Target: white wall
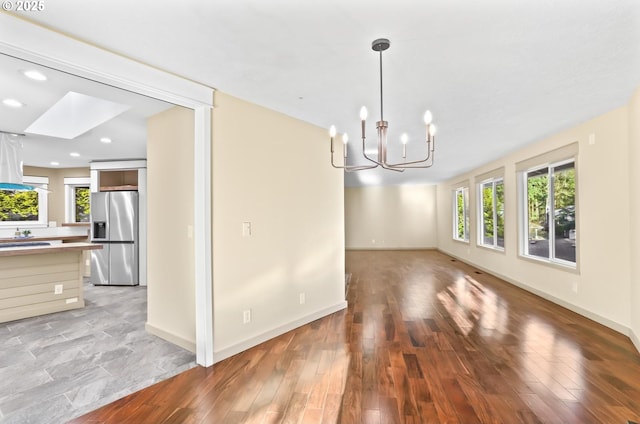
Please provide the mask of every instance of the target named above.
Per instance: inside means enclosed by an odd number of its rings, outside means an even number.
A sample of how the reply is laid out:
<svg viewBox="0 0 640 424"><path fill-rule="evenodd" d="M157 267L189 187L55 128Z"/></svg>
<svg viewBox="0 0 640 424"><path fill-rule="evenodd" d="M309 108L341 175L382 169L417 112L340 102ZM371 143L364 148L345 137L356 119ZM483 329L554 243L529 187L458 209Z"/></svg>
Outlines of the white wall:
<svg viewBox="0 0 640 424"><path fill-rule="evenodd" d="M345 189L345 225L346 249L420 249L437 247L436 185L407 185L405 186L392 186L350 187Z"/></svg>
<svg viewBox="0 0 640 424"><path fill-rule="evenodd" d="M631 288L631 327L632 333L631 337L634 342L636 347L640 350L640 183L640 87L634 95L629 103L629 154L631 214L629 236L630 236Z"/></svg>
<svg viewBox="0 0 640 424"><path fill-rule="evenodd" d="M344 203L343 172L332 168L327 156L328 141L326 130L216 91L213 118L213 243L214 361L218 361L298 326L345 307L344 292ZM243 237L242 222L251 222L251 237ZM251 310L251 323L243 324L243 310ZM304 305L299 304L299 294L304 292L307 299Z"/></svg>
<svg viewBox="0 0 640 424"><path fill-rule="evenodd" d="M627 107L622 107L528 146L474 171L457 177L446 183L438 185L438 248L445 252L477 266L623 332L628 333L631 317L629 296L631 292L629 243L630 209L628 114ZM518 257L516 185L515 163L577 141L579 145L577 164L578 206L577 219L579 243L579 272L564 270ZM452 240L452 184L468 178L472 184L474 176L505 166L505 252L501 253L476 246L477 208L476 188L470 185L471 242L467 244ZM591 133L595 136L595 144L591 145L588 140ZM577 294L572 290L577 284Z"/></svg>
<svg viewBox="0 0 640 424"><path fill-rule="evenodd" d="M195 352L195 293L193 229L194 201L193 163L194 155L194 115L193 110L176 106L149 118L147 129L147 195L148 217L147 221L148 295L148 313L146 329L150 332Z"/></svg>

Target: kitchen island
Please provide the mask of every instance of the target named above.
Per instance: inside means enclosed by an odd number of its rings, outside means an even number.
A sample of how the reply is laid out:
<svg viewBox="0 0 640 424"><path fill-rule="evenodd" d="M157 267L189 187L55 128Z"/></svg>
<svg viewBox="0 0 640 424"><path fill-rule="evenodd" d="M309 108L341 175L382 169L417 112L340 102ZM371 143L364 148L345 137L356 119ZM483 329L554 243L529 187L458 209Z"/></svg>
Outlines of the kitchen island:
<svg viewBox="0 0 640 424"><path fill-rule="evenodd" d="M45 314L84 307L83 288L83 273L84 269L83 252L87 250L102 249L101 245L88 243L74 242L58 244L49 244L45 242L30 240L17 243L13 240L8 243L0 243L0 323Z"/></svg>

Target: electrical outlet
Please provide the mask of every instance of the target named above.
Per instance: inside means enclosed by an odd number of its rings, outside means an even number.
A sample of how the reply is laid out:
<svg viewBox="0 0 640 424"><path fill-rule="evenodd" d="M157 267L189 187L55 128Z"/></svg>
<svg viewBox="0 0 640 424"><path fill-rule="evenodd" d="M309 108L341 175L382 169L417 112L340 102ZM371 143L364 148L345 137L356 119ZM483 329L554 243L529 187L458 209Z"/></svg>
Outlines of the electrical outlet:
<svg viewBox="0 0 640 424"><path fill-rule="evenodd" d="M578 283L577 281L573 281L572 286L572 291L577 294L578 292Z"/></svg>
<svg viewBox="0 0 640 424"><path fill-rule="evenodd" d="M54 294L58 295L63 293L63 284L58 284L54 285Z"/></svg>
<svg viewBox="0 0 640 424"><path fill-rule="evenodd" d="M250 309L248 310L243 311L243 323L246 324L250 322L251 320L251 311Z"/></svg>
<svg viewBox="0 0 640 424"><path fill-rule="evenodd" d="M305 293L300 293L299 296L299 302L301 305L305 304L306 300L305 295Z"/></svg>

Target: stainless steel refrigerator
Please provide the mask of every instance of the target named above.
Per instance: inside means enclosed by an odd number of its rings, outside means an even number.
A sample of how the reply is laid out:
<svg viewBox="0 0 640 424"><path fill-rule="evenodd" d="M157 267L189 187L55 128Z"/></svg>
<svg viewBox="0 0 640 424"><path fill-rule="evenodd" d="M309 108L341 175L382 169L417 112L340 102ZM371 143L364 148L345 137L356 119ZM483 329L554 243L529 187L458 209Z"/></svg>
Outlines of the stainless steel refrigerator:
<svg viewBox="0 0 640 424"><path fill-rule="evenodd" d="M115 191L113 192L100 192L91 194L91 242L102 244L102 250L92 250L91 267L91 282L95 285L139 285L138 262L138 193L133 191Z"/></svg>

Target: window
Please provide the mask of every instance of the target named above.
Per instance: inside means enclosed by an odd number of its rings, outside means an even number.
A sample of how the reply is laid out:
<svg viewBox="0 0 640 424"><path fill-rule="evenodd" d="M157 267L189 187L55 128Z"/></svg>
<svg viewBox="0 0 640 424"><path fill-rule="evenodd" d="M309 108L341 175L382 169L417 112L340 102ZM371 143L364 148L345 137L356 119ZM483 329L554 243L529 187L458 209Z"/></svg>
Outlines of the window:
<svg viewBox="0 0 640 424"><path fill-rule="evenodd" d="M478 185L479 189L478 195L480 206L478 210L479 233L478 238L480 245L497 249L504 250L504 183L502 178L497 178L482 182Z"/></svg>
<svg viewBox="0 0 640 424"><path fill-rule="evenodd" d="M29 185L36 187L36 190L23 191L5 190L0 190L0 227L24 227L47 226L47 197L48 178L44 177L37 177L23 176L23 183Z"/></svg>
<svg viewBox="0 0 640 424"><path fill-rule="evenodd" d="M89 187L74 187L74 204L75 218L74 222L80 223L81 222L89 222L90 216L90 202L89 197L90 191Z"/></svg>
<svg viewBox="0 0 640 424"><path fill-rule="evenodd" d="M469 238L469 221L468 198L468 187L461 187L456 189L453 193L453 239L468 242Z"/></svg>
<svg viewBox="0 0 640 424"><path fill-rule="evenodd" d="M524 194L524 232L523 255L571 266L576 265L576 206L575 197L576 183L575 164L574 159L564 161L526 170L523 174Z"/></svg>
<svg viewBox="0 0 640 424"><path fill-rule="evenodd" d="M65 190L65 202L66 206L65 211L65 221L71 223L77 223L90 222L90 178L64 178Z"/></svg>

